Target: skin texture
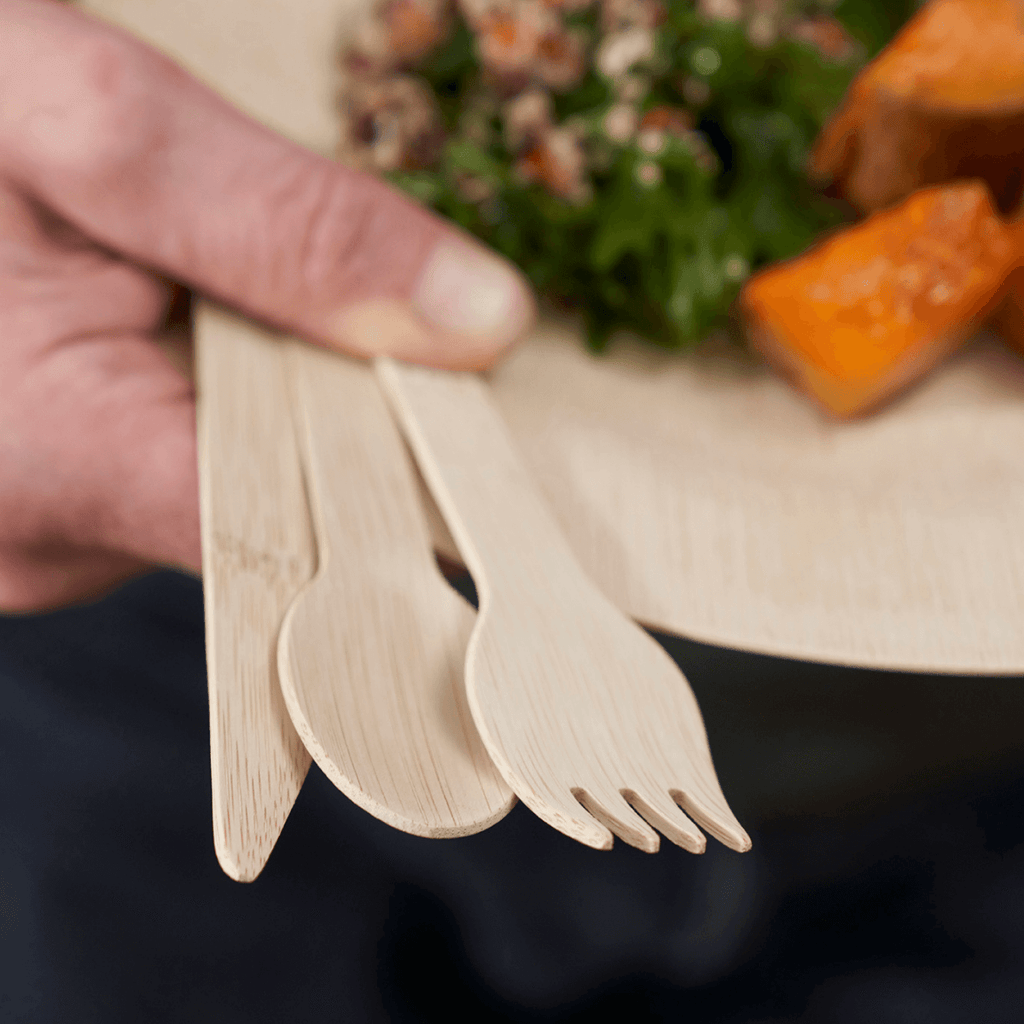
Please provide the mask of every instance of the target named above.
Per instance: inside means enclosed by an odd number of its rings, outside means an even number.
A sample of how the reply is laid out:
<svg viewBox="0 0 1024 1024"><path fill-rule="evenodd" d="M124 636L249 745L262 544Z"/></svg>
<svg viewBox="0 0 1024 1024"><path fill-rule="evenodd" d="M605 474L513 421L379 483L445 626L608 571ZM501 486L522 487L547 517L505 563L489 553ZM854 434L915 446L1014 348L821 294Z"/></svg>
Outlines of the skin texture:
<svg viewBox="0 0 1024 1024"><path fill-rule="evenodd" d="M485 368L530 327L534 302L520 276L449 226L378 182L310 154L241 115L159 54L130 37L51 0L0 0L0 415L0 612L36 611L92 599L125 579L160 565L200 569L194 394L187 370L153 340L166 323L175 281L310 341L362 356L385 353L432 366ZM465 294L486 296L479 309L464 301Z"/></svg>

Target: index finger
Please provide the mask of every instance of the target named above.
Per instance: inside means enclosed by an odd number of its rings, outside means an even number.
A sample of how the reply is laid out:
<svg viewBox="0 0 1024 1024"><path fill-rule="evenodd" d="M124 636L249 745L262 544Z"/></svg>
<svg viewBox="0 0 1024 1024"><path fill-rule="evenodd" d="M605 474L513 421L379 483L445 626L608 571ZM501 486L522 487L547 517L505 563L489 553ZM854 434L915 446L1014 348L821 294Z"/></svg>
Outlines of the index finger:
<svg viewBox="0 0 1024 1024"><path fill-rule="evenodd" d="M369 354L387 353L437 365L484 366L528 329L536 310L523 276L499 257L381 182L314 155L247 118L160 54L124 33L59 4L26 0L0 0L0 95L0 171L97 240L139 262L276 325L311 338Z"/></svg>

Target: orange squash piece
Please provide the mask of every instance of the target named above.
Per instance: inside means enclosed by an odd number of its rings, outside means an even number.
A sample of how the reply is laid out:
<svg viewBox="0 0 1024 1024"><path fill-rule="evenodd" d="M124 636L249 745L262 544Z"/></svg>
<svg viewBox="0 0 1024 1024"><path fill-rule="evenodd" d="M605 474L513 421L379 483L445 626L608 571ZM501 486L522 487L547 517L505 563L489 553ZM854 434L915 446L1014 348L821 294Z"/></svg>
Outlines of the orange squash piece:
<svg viewBox="0 0 1024 1024"><path fill-rule="evenodd" d="M1006 343L1009 347L1024 356L1024 269L1018 269L1011 275L1005 299L988 324Z"/></svg>
<svg viewBox="0 0 1024 1024"><path fill-rule="evenodd" d="M931 0L857 77L838 111L824 128L811 155L809 167L812 178L831 188L865 213L897 202L921 186L974 176L987 181L1001 210L1009 210L1021 200L1024 158L1024 0Z"/></svg>
<svg viewBox="0 0 1024 1024"><path fill-rule="evenodd" d="M919 190L898 206L876 213L858 224L838 232L799 257L767 268L749 279L740 296L740 307L752 345L832 414L845 417L863 413L914 382L969 337L1006 296L1010 274L1021 260L1017 233L997 215L988 188L983 182L968 181Z"/></svg>

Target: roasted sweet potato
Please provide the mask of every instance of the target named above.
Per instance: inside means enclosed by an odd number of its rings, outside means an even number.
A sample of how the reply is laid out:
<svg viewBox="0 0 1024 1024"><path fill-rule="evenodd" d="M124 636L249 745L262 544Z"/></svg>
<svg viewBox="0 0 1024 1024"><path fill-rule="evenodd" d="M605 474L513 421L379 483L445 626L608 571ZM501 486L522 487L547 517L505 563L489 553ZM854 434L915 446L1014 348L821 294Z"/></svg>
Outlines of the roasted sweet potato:
<svg viewBox="0 0 1024 1024"><path fill-rule="evenodd" d="M1001 336L1008 346L1020 354L1024 356L1024 269L1018 269L1011 275L1005 298L991 319L988 326Z"/></svg>
<svg viewBox="0 0 1024 1024"><path fill-rule="evenodd" d="M740 296L741 309L751 344L831 413L845 417L865 412L898 390L907 387L969 337L1006 296L1010 275L1021 260L1016 228L1005 223L996 212L987 185L977 180L921 189L899 205L880 212L829 237L800 257L772 266L749 279Z"/></svg>
<svg viewBox="0 0 1024 1024"><path fill-rule="evenodd" d="M1024 0L931 0L853 82L841 107L825 127L812 154L809 167L812 178L832 189L865 213L899 201L921 186L974 176L987 181L1000 209L1006 211L1020 203L1024 168Z"/></svg>

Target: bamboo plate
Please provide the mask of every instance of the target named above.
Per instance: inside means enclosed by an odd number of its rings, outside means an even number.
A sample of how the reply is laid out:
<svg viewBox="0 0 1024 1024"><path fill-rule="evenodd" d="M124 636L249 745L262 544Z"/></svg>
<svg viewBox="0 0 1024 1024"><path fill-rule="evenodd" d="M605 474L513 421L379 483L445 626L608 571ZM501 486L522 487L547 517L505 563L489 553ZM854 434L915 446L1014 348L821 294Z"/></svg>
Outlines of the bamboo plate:
<svg viewBox="0 0 1024 1024"><path fill-rule="evenodd" d="M721 355L666 356L627 344L600 358L589 357L569 328L548 323L492 375L492 385L510 428L584 567L612 599L641 621L674 633L742 649L841 664L958 673L1024 674L1024 472L1024 364L984 340L888 411L857 424L830 424L766 370ZM336 139L336 56L341 35L366 0L173 0L88 0L82 5L123 25L174 57L250 114L315 150L329 153Z"/></svg>

